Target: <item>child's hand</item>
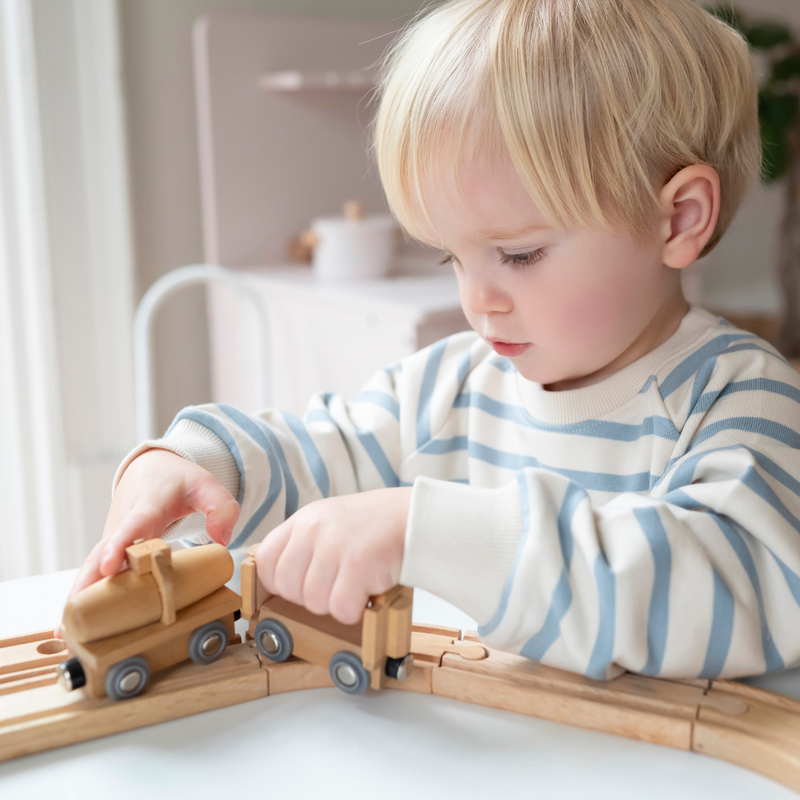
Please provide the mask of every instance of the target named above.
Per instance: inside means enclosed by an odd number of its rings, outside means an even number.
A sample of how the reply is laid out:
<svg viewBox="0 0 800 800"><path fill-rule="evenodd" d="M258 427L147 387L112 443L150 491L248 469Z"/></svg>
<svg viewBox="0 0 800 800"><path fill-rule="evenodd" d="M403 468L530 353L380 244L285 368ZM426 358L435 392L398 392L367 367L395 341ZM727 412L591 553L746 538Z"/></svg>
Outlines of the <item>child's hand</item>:
<svg viewBox="0 0 800 800"><path fill-rule="evenodd" d="M150 449L134 459L126 469L114 493L102 538L93 549L83 564L70 592L69 597L104 577L121 571L125 561L125 549L138 539L160 538L171 523L195 511L207 514L206 530L214 542L227 545L240 511L239 505L231 495L209 472L190 461L164 449ZM60 639L59 628L53 634Z"/></svg>
<svg viewBox="0 0 800 800"><path fill-rule="evenodd" d="M259 579L266 589L317 614L329 614L346 625L359 622L370 596L386 591L398 583L402 564L406 527L412 487L376 490L319 500L303 507L266 536L255 555Z"/></svg>

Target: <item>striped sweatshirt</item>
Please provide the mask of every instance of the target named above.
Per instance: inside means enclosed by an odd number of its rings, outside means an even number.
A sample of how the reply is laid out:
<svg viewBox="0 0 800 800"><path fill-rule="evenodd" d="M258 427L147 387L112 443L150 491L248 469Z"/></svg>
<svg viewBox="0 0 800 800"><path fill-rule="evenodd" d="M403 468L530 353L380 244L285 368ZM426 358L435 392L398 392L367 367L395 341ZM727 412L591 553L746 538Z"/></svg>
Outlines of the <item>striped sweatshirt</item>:
<svg viewBox="0 0 800 800"><path fill-rule="evenodd" d="M479 633L485 644L594 678L610 678L625 670L662 677L737 677L800 665L800 376L771 344L694 305L670 339L599 384L553 393L524 378L473 331L452 336L379 371L352 400L330 392L313 396L303 419L273 408L250 417L227 405L198 405L181 410L163 439L143 443L120 465L115 484L132 458L152 446L169 449L209 470L237 499L242 509L229 548L255 543L302 505L323 497L381 488L413 485L400 583L425 589L456 605L479 622ZM164 538L208 542L202 515L195 514L172 525Z"/></svg>

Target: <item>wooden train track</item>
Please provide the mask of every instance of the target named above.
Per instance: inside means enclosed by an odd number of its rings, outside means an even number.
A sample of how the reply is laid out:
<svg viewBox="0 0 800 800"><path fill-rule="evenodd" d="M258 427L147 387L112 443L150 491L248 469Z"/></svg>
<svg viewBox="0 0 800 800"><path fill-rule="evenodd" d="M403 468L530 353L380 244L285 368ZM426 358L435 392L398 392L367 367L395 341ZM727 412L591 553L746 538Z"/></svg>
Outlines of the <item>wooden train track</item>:
<svg viewBox="0 0 800 800"><path fill-rule="evenodd" d="M428 625L413 625L412 644L415 666L406 683L390 680L387 688L435 695L707 755L741 765L800 792L800 702L732 681L667 681L628 673L606 683L543 666L523 657L484 648L475 633ZM69 657L64 644L46 631L0 641L0 762L75 743L284 692L334 686L326 669L293 658L281 664L264 661L251 641L231 644L223 657L207 667L188 661L157 674L144 694L118 704L108 698L91 699L80 690L69 693L56 684L56 664Z"/></svg>

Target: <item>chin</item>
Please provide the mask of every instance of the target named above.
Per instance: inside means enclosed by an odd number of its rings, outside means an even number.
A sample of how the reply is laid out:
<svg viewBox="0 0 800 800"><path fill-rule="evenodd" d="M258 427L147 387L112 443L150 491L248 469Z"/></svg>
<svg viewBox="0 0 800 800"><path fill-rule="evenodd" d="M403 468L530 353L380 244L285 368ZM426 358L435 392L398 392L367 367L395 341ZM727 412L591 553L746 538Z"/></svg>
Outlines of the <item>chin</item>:
<svg viewBox="0 0 800 800"><path fill-rule="evenodd" d="M564 373L540 368L538 369L529 365L514 363L518 373L526 380L540 384L546 389L548 386L575 379Z"/></svg>
<svg viewBox="0 0 800 800"><path fill-rule="evenodd" d="M563 377L544 370L524 366L526 365L515 364L518 373L527 380L545 385L565 379Z"/></svg>

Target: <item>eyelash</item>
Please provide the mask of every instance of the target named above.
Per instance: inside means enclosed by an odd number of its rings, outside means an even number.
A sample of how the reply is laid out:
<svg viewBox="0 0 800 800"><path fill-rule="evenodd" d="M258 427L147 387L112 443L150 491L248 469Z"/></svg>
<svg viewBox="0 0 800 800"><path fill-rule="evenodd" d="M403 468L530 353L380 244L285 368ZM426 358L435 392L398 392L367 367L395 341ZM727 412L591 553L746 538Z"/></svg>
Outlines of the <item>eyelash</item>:
<svg viewBox="0 0 800 800"><path fill-rule="evenodd" d="M506 264L510 263L516 266L523 267L530 266L544 258L544 253L542 248L528 253L514 254L505 254L501 259L501 263ZM449 255L439 263L440 265L455 262L455 256Z"/></svg>

